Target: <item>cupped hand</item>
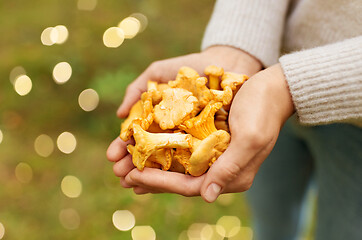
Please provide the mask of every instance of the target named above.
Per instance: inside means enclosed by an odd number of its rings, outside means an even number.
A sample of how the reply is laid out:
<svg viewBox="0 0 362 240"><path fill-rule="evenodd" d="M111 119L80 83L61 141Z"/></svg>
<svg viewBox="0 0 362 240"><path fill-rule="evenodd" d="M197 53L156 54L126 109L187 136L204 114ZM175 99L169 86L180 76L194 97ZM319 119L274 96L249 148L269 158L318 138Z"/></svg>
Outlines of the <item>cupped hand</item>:
<svg viewBox="0 0 362 240"><path fill-rule="evenodd" d="M130 109L135 102L139 100L142 92L146 91L147 81L151 80L159 82L167 82L170 80L174 80L180 67L185 66L189 66L193 68L201 74L207 65L214 65L223 67L225 71L230 71L242 73L250 76L259 71L262 67L261 63L255 58L243 51L232 47L224 46L213 46L200 53L196 53L183 56L155 62L150 65L135 81L128 86L123 102L117 112L118 117L123 118L127 116ZM127 153L126 146L131 142L123 142L120 138L116 138L110 145L107 151L107 157L110 161L115 162L113 169L116 176L120 177L122 187L135 187L126 183L125 178L128 173L134 169L131 158L131 155ZM145 192L138 187L133 188L137 192ZM151 172L156 169L146 169L144 173ZM156 186L152 191L161 191ZM191 182L195 178L188 178ZM150 187L148 190L151 191ZM198 188L198 193L200 192Z"/></svg>
<svg viewBox="0 0 362 240"><path fill-rule="evenodd" d="M258 73L246 82L236 95L231 107L229 120L231 135L231 141L228 148L210 168L207 173L199 177L194 177L177 173L164 171L156 169L150 169L146 168L143 172L133 169L131 159L117 162L114 169L117 176L121 177L121 184L125 187L132 187L137 194L149 193L168 192L180 194L186 196L195 196L200 195L208 202L213 202L221 193L238 192L242 192L248 190L251 186L254 178L260 166L271 151L277 139L280 130L284 123L294 113L294 108L286 81L280 65L278 64ZM128 174L123 174L129 170Z"/></svg>

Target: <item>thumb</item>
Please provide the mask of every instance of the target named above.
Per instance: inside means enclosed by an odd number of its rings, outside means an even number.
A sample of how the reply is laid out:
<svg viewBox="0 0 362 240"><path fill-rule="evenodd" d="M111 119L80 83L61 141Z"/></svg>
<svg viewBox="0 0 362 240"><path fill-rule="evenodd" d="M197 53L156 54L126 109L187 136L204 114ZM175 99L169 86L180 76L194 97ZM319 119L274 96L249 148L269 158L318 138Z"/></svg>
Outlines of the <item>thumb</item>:
<svg viewBox="0 0 362 240"><path fill-rule="evenodd" d="M131 108L140 98L142 93L147 90L147 81L144 76L141 75L132 83L128 86L122 103L120 106L117 111L117 116L121 118L125 118L128 114Z"/></svg>
<svg viewBox="0 0 362 240"><path fill-rule="evenodd" d="M250 157L245 155L249 152L243 150L240 146L240 142L236 141L232 141L227 149L217 160L210 168L206 175L206 176L201 188L201 195L205 201L210 202L214 202L223 191L224 191L228 184L235 180L239 174L244 168L248 161L245 159L249 159Z"/></svg>

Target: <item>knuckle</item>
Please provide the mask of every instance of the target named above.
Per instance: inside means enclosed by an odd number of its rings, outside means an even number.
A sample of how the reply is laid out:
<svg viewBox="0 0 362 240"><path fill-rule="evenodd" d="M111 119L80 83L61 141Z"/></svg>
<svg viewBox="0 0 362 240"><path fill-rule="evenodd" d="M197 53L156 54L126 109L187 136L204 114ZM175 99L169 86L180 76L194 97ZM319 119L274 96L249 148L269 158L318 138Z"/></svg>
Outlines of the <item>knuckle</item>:
<svg viewBox="0 0 362 240"><path fill-rule="evenodd" d="M256 150L263 148L268 142L268 140L266 136L259 131L250 131L246 136L246 141L247 147L251 149Z"/></svg>
<svg viewBox="0 0 362 240"><path fill-rule="evenodd" d="M254 177L252 174L246 174L243 179L242 187L242 191L246 191L250 189L253 183Z"/></svg>
<svg viewBox="0 0 362 240"><path fill-rule="evenodd" d="M120 170L118 166L118 164L114 164L113 166L113 170L114 174L118 177L119 177L123 176L120 174Z"/></svg>
<svg viewBox="0 0 362 240"><path fill-rule="evenodd" d="M236 178L242 170L242 168L239 164L232 161L231 161L223 167L225 181L229 182Z"/></svg>

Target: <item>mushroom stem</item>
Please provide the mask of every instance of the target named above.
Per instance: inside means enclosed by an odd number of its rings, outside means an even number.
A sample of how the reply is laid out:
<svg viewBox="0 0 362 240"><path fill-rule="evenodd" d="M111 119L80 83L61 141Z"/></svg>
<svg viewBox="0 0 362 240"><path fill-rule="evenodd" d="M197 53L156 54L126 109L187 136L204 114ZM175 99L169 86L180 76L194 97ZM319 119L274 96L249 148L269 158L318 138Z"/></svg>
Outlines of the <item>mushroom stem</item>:
<svg viewBox="0 0 362 240"><path fill-rule="evenodd" d="M211 89L218 90L222 89L220 87L220 82L219 77L211 75L209 77L209 88Z"/></svg>
<svg viewBox="0 0 362 240"><path fill-rule="evenodd" d="M142 129L138 124L133 124L133 135L136 143L135 148L133 152L133 163L139 170L143 170L145 163L150 156L157 150L163 148L190 148L192 145L192 137L190 134L172 133L149 133Z"/></svg>

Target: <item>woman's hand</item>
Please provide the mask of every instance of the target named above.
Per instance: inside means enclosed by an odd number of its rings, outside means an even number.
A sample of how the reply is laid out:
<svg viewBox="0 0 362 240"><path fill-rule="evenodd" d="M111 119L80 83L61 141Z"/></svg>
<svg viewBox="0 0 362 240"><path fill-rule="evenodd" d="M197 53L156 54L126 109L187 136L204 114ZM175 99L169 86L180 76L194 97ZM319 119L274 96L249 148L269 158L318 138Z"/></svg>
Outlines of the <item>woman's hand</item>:
<svg viewBox="0 0 362 240"><path fill-rule="evenodd" d="M122 104L117 111L117 115L122 118L126 117L130 109L135 102L139 100L142 92L146 91L147 81L150 80L161 82L167 82L174 79L180 67L185 66L190 66L200 73L209 65L214 65L222 67L227 71L239 72L250 76L259 71L262 67L260 62L250 55L241 50L232 47L224 46L213 46L200 53L196 53L184 56L155 62L150 65L133 83L128 86L124 100ZM122 186L127 187L131 187L124 179L127 174L134 169L131 155L127 152L126 147L130 142L123 142L120 138L116 138L111 144L107 151L107 157L110 161L115 162L113 169L116 176L120 177ZM147 169L143 172L151 172L156 169ZM194 178L189 178L190 180L194 180ZM137 193L137 188L134 189Z"/></svg>
<svg viewBox="0 0 362 240"><path fill-rule="evenodd" d="M285 122L294 112L294 108L286 81L279 63L257 74L247 81L239 91L236 96L231 107L229 120L231 135L231 142L228 148L211 167L207 173L199 177L194 177L177 173L163 171L156 169L145 169L142 173L136 169L131 170L125 176L124 173L129 169L114 167L116 175L121 177L121 184L125 187L133 187L135 192L139 194L146 193L169 192L176 193L187 196L201 195L207 202L211 202L215 201L219 194L230 192L242 192L249 189L260 166L271 151L277 139L280 130ZM132 163L131 158L127 158L127 166L131 168ZM126 165L126 161L121 165Z"/></svg>

